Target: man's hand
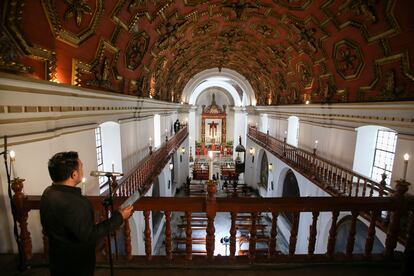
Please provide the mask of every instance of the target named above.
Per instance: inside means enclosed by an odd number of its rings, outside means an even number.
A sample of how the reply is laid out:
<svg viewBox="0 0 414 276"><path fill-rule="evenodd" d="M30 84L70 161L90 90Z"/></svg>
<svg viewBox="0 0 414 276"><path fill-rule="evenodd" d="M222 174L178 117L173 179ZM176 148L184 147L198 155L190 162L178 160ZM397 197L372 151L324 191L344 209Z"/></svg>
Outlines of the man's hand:
<svg viewBox="0 0 414 276"><path fill-rule="evenodd" d="M128 219L132 214L133 212L133 205L129 205L131 206L128 206L122 209L119 209L119 211L121 214L124 220Z"/></svg>

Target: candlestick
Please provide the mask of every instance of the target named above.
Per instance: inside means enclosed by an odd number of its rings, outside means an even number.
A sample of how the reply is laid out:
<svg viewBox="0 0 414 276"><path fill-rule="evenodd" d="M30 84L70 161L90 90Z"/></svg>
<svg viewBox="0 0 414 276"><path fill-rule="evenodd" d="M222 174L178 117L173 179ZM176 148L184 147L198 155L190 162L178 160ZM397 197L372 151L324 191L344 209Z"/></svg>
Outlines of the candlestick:
<svg viewBox="0 0 414 276"><path fill-rule="evenodd" d="M12 179L18 178L17 173L15 167L15 158L16 156L15 151L11 150L9 154L10 155L11 171Z"/></svg>
<svg viewBox="0 0 414 276"><path fill-rule="evenodd" d="M408 165L409 155L410 154L406 153L404 155L404 168L403 179L406 180L407 169Z"/></svg>

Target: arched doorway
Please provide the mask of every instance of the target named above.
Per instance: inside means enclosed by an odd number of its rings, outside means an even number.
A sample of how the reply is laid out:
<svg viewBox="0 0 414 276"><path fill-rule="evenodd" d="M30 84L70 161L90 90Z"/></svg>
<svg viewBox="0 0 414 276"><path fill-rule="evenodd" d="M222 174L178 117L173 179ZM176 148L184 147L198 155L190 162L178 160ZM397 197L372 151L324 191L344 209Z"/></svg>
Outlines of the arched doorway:
<svg viewBox="0 0 414 276"><path fill-rule="evenodd" d="M352 223L352 216L348 215L341 219L337 227L337 232L335 246L335 252L339 252L346 253L348 238ZM354 246L353 250L353 254L363 254L365 251L365 245L368 234L368 226L359 220L356 220L356 224L355 229L356 230ZM383 244L379 240L375 235L373 244L372 253L379 253L383 252L384 248Z"/></svg>
<svg viewBox="0 0 414 276"><path fill-rule="evenodd" d="M260 180L259 184L261 188L262 186L266 191L268 188L268 161L267 157L266 152L263 152L263 153L260 165Z"/></svg>
<svg viewBox="0 0 414 276"><path fill-rule="evenodd" d="M300 197L300 193L297 180L292 170L289 169L286 174L283 184L283 188L282 195L283 198L288 197ZM298 220L299 218L299 213L283 213L283 215L291 227L294 221L294 218L296 215ZM298 227L298 225L295 226Z"/></svg>

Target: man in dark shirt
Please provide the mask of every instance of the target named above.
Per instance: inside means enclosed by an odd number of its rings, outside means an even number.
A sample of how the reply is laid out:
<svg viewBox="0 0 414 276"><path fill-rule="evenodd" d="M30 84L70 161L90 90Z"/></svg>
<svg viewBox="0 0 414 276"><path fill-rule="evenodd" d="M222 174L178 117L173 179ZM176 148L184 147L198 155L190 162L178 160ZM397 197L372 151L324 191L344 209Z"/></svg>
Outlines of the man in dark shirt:
<svg viewBox="0 0 414 276"><path fill-rule="evenodd" d="M82 196L80 188L76 187L81 181L83 177L83 165L76 152L62 152L54 155L49 161L48 166L49 174L53 181L52 185L46 188L42 196L40 210L41 222L49 241L49 262L51 275L93 275L95 267L95 258L96 242L103 237L121 225L125 219L127 219L132 215L133 205L117 211L113 212L111 218L95 225L92 205L86 197Z"/></svg>

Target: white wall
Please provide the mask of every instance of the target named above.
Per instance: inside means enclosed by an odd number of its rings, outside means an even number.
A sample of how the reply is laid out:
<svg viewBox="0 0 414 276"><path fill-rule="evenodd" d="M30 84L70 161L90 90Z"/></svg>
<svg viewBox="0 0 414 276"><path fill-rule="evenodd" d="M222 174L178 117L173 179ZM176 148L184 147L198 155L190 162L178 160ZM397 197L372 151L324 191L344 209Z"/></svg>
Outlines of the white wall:
<svg viewBox="0 0 414 276"><path fill-rule="evenodd" d="M142 159L149 154L149 137L153 137L153 117L151 116L141 120L129 120L121 121L120 128L121 135L120 136L121 140L122 160L123 171L127 172L135 166Z"/></svg>
<svg viewBox="0 0 414 276"><path fill-rule="evenodd" d="M15 167L19 177L25 179L23 192L28 195L41 195L46 187L52 183L48 173L47 165L48 161L55 153L63 151L77 151L83 163L84 174L86 178L86 193L89 195L99 195L99 190L97 178L89 176L89 172L96 169L97 164L96 157L96 151L94 127L91 128L78 131L80 132L62 134L52 138L34 142L11 146L10 148L16 152L16 158ZM0 217L5 218L0 220L0 252L9 252L17 250L15 244L12 232L12 220L8 196L7 195L7 178L4 170L4 166L0 166L1 181L0 200ZM29 216L28 223L33 245L33 252L41 252L43 247L39 211L30 211Z"/></svg>

